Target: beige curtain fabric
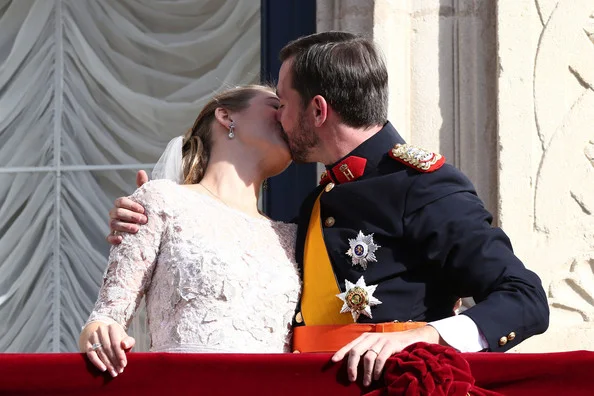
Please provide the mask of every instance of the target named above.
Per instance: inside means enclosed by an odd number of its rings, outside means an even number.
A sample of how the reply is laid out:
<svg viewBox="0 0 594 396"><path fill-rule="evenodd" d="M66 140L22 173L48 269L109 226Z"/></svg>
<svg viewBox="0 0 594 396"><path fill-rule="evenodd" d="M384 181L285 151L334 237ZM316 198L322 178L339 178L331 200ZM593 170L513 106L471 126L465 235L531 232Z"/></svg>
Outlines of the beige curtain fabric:
<svg viewBox="0 0 594 396"><path fill-rule="evenodd" d="M0 0L0 352L76 352L78 335L96 298L109 248L104 238L108 231L106 214L115 197L129 194L134 190L135 170L150 170L170 139L185 132L206 100L222 88L259 81L260 63L260 0ZM146 339L140 338L141 350L147 348Z"/></svg>

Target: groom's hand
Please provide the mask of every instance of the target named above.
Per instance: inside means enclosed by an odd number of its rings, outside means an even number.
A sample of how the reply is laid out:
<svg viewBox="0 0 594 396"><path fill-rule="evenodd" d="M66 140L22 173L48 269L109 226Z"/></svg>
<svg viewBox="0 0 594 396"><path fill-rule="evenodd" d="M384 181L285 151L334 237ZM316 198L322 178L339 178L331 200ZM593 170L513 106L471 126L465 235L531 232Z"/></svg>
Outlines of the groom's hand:
<svg viewBox="0 0 594 396"><path fill-rule="evenodd" d="M437 330L431 326L427 325L416 329L398 332L376 333L365 333L342 348L333 355L332 361L337 362L348 356L347 372L350 381L355 381L357 377L358 366L361 360L363 360L363 386L370 386L372 378L375 380L379 380L386 362L391 356L402 351L406 347L417 342L424 342L436 344L443 342Z"/></svg>
<svg viewBox="0 0 594 396"><path fill-rule="evenodd" d="M118 234L121 232L130 233L135 233L139 230L139 225L144 224L148 221L144 213L144 208L127 197L120 197L115 200L114 204L115 206L109 211L110 225L110 233L106 238L109 244L116 245L122 242L122 236ZM137 174L136 181L137 187L140 187L149 180L146 171L140 170Z"/></svg>

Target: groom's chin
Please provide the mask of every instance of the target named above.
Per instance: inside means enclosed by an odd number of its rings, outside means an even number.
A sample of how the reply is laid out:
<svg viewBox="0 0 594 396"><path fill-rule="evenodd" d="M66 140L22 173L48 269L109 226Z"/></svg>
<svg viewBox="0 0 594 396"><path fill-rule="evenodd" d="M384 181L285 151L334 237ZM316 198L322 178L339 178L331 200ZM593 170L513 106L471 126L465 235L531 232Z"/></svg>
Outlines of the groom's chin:
<svg viewBox="0 0 594 396"><path fill-rule="evenodd" d="M307 153L300 151L294 150L290 148L290 153L292 162L296 164L304 164L312 162L307 159Z"/></svg>

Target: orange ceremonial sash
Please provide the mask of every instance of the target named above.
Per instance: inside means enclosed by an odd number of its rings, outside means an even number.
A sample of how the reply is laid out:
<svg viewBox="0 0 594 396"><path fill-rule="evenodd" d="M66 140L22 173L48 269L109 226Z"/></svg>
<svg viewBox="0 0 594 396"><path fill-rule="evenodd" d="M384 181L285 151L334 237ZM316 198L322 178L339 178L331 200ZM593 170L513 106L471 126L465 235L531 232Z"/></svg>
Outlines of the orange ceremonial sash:
<svg viewBox="0 0 594 396"><path fill-rule="evenodd" d="M426 322L386 322L388 323L368 324L362 324L354 323L346 325L299 326L294 328L293 341L293 348L294 352L307 352L330 353L335 352L363 334L374 332L378 333L395 332L410 330L425 326Z"/></svg>

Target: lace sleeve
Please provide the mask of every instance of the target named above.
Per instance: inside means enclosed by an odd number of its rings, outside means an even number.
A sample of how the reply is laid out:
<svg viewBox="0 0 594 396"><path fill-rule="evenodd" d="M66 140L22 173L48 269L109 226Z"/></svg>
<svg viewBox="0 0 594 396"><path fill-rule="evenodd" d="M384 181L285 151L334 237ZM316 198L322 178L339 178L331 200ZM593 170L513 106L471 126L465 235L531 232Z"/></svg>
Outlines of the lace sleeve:
<svg viewBox="0 0 594 396"><path fill-rule="evenodd" d="M157 260L162 235L165 229L167 219L164 200L162 191L159 187L163 181L151 181L139 188L130 198L144 207L148 220L147 224L141 226L136 234L122 234L123 239L120 244L111 248L107 268L103 277L103 283L100 289L98 298L85 326L91 322L98 321L109 323L117 323L127 330L132 317L151 282L153 270Z"/></svg>

